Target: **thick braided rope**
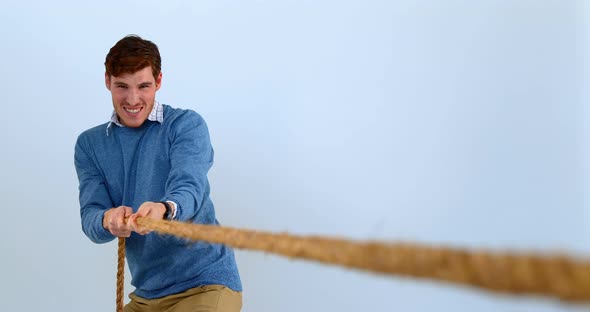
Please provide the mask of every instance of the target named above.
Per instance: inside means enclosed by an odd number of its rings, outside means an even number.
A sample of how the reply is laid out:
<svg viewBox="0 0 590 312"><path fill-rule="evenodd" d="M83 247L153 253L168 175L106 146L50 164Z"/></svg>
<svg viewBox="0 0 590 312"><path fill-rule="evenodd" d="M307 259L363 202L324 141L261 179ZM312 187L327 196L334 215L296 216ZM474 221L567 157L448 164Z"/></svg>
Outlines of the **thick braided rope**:
<svg viewBox="0 0 590 312"><path fill-rule="evenodd" d="M123 295L124 297L124 279L125 257L125 238L119 236L118 241L118 256L117 271L116 300L116 312L123 312L124 306Z"/></svg>
<svg viewBox="0 0 590 312"><path fill-rule="evenodd" d="M236 248L265 251L293 258L299 258L380 273L436 280L478 288L484 290L508 294L526 294L546 296L572 302L590 301L590 262L561 255L545 255L502 253L495 253L480 251L470 251L450 248L421 246L413 244L351 241L342 239L311 236L306 237L290 235L286 233L276 234L257 231L143 218L138 218L138 224L150 230L192 240L223 244Z"/></svg>

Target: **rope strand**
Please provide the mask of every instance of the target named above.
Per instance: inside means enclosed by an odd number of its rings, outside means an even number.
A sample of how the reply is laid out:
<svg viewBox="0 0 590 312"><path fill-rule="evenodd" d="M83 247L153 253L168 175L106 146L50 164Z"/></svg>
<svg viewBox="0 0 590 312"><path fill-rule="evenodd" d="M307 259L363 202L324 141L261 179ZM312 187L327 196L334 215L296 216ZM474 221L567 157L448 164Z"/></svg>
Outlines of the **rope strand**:
<svg viewBox="0 0 590 312"><path fill-rule="evenodd" d="M118 254L117 273L116 280L117 278L116 291L116 312L123 312L124 308L124 304L123 300L124 294L124 279L125 257L125 243L126 241L124 237L118 237Z"/></svg>
<svg viewBox="0 0 590 312"><path fill-rule="evenodd" d="M264 251L288 257L305 259L378 273L442 281L499 293L523 295L527 294L551 297L570 302L590 302L590 262L571 258L564 255L546 255L498 253L479 251L470 251L450 248L423 246L413 244L351 241L343 239L312 236L308 237L223 227L143 218L137 218L138 224L150 230L163 234L169 234L192 240L223 244L234 248Z"/></svg>

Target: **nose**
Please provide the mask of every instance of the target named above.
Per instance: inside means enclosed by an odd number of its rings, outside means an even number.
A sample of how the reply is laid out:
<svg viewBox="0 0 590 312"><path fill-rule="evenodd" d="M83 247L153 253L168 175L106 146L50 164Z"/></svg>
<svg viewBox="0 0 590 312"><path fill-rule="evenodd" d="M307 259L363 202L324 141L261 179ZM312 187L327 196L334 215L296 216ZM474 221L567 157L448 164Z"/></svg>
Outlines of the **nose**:
<svg viewBox="0 0 590 312"><path fill-rule="evenodd" d="M134 89L130 89L128 92L127 97L127 103L132 106L134 106L140 104L140 98L139 93L138 91Z"/></svg>

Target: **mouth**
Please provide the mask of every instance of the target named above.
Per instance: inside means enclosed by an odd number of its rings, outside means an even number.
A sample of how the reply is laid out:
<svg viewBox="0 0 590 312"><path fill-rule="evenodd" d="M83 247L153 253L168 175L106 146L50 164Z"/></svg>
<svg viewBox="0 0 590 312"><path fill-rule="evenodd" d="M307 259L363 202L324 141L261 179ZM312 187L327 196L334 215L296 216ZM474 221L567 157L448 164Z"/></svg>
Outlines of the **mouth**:
<svg viewBox="0 0 590 312"><path fill-rule="evenodd" d="M134 108L127 107L123 107L123 108L128 114L133 115L137 114L138 113L143 109L142 107Z"/></svg>

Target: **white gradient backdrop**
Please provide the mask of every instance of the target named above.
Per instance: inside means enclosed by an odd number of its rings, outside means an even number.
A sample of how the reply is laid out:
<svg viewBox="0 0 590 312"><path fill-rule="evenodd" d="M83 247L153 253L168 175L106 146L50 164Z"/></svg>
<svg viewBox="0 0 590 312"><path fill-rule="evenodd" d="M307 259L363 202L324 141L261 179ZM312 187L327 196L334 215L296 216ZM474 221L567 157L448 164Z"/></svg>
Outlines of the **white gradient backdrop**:
<svg viewBox="0 0 590 312"><path fill-rule="evenodd" d="M2 1L0 12L0 87L3 102L0 117L1 152L0 157L2 212L0 219L0 311L114 311L115 243L95 246L81 233L72 147L79 132L108 120L112 106L103 82L103 62L108 49L125 34L136 33L159 44L163 60L164 84L157 97L161 102L198 111L208 122L217 159L209 177L219 220L228 226L365 239L401 240L475 248L564 251L589 257L590 215L588 190L590 144L588 40L588 7L583 1L543 0L265 1ZM492 295L460 287L408 279L385 277L253 252L236 251L244 287L244 311L584 311L590 306L561 305L553 300Z"/></svg>

